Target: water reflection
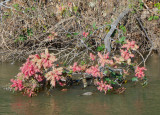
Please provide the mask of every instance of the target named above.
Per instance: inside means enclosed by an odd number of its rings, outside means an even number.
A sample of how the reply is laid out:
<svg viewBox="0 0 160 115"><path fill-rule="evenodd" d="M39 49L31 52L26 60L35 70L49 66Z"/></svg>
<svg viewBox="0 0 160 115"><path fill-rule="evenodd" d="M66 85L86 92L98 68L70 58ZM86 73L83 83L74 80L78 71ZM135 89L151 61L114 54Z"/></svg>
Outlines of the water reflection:
<svg viewBox="0 0 160 115"><path fill-rule="evenodd" d="M47 97L47 95L45 96L34 97L33 98L23 97L19 95L20 96L14 96L13 100L15 101L13 103L12 101L10 108L11 106L11 110L15 113L19 115L34 115L41 114L39 115L43 114L46 115L44 114L53 115L58 115L59 111L60 111L58 106L54 99L54 97L50 98L52 97Z"/></svg>

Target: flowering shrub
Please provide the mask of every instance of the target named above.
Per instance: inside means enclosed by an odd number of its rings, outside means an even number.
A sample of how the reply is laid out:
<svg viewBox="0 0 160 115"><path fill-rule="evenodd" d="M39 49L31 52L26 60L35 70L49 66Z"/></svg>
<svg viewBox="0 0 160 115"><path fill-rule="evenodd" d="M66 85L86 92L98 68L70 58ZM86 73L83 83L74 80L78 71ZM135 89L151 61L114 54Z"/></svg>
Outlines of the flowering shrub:
<svg viewBox="0 0 160 115"><path fill-rule="evenodd" d="M147 68L143 67L136 66L136 63L133 63L133 58L135 57L132 51L138 49L138 47L135 43L135 41L127 41L121 48L119 53L121 54L114 56L110 57L109 53L103 54L100 52L98 52L97 56L90 53L90 58L91 62L86 64L85 63L81 64L74 62L73 66L67 67L68 68L59 67L59 65L54 63L57 61L57 60L54 54L48 52L48 50L45 50L45 52L40 54L40 55L37 54L29 56L28 58L21 68L15 79L11 79L12 84L11 86L14 91L19 91L30 96L36 95L37 92L41 91L43 87L48 87L46 86L55 87L57 83L61 86L62 86L66 85L67 81L67 77L65 77L70 75L68 74L82 74L83 79L85 79L87 75L88 76L96 81L94 84L100 92L105 92L105 94L109 91L114 91L121 87L124 82L125 84L127 80L132 79L132 81L138 81L138 78L139 79L146 82L146 78L144 72ZM133 69L135 73L135 77L128 77L130 71L131 73Z"/></svg>
<svg viewBox="0 0 160 115"><path fill-rule="evenodd" d="M60 82L63 68L62 67L56 68L54 62L58 60L56 58L53 54L49 54L47 49L45 52L46 53L42 53L39 55L37 54L29 56L29 57L27 60L20 69L21 70L17 75L15 80L13 79L11 79L11 82L14 83L10 86L16 91L20 91L27 95L31 96L35 94L43 87L44 87L45 83L42 82L49 82L50 85L55 87L57 82L61 85L63 84L61 83Z"/></svg>

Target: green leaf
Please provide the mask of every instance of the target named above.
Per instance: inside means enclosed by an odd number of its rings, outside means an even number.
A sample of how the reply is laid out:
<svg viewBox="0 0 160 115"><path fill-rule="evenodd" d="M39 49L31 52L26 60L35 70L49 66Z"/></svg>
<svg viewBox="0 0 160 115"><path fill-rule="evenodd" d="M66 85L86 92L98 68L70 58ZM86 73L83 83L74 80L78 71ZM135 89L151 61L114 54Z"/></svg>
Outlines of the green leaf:
<svg viewBox="0 0 160 115"><path fill-rule="evenodd" d="M122 33L126 33L126 27L122 25L120 25L120 29L124 32Z"/></svg>
<svg viewBox="0 0 160 115"><path fill-rule="evenodd" d="M14 9L15 8L18 8L19 6L19 4L13 4Z"/></svg>
<svg viewBox="0 0 160 115"><path fill-rule="evenodd" d="M78 10L78 8L79 7L75 6L74 5L73 10L76 14Z"/></svg>
<svg viewBox="0 0 160 115"><path fill-rule="evenodd" d="M65 71L64 69L62 73L66 73L66 69Z"/></svg>
<svg viewBox="0 0 160 115"><path fill-rule="evenodd" d="M92 32L91 30L89 33L90 35L94 33Z"/></svg>
<svg viewBox="0 0 160 115"><path fill-rule="evenodd" d="M140 2L140 8L142 11L144 4L143 2Z"/></svg>
<svg viewBox="0 0 160 115"><path fill-rule="evenodd" d="M97 29L96 24L97 23L93 23L93 25L92 25L95 31Z"/></svg>
<svg viewBox="0 0 160 115"><path fill-rule="evenodd" d="M75 36L79 34L80 33L73 33L74 36L75 34Z"/></svg>
<svg viewBox="0 0 160 115"><path fill-rule="evenodd" d="M124 36L122 36L119 41L118 43L119 43L123 44L125 41L126 37Z"/></svg>
<svg viewBox="0 0 160 115"><path fill-rule="evenodd" d="M71 36L71 34L67 34L67 37L70 38Z"/></svg>
<svg viewBox="0 0 160 115"><path fill-rule="evenodd" d="M159 18L159 16L154 16L153 18L154 20L158 20Z"/></svg>
<svg viewBox="0 0 160 115"><path fill-rule="evenodd" d="M85 61L81 61L81 65L83 65L87 63Z"/></svg>
<svg viewBox="0 0 160 115"><path fill-rule="evenodd" d="M19 41L23 41L27 40L27 37L23 35L20 35L18 39Z"/></svg>
<svg viewBox="0 0 160 115"><path fill-rule="evenodd" d="M148 21L152 21L153 20L153 16L150 16L148 19Z"/></svg>
<svg viewBox="0 0 160 115"><path fill-rule="evenodd" d="M37 9L34 7L31 8L33 11Z"/></svg>
<svg viewBox="0 0 160 115"><path fill-rule="evenodd" d="M108 72L109 71L105 71L104 74L107 74Z"/></svg>
<svg viewBox="0 0 160 115"><path fill-rule="evenodd" d="M64 61L63 66L67 66L66 61L65 63Z"/></svg>
<svg viewBox="0 0 160 115"><path fill-rule="evenodd" d="M117 84L113 81L111 81L111 84Z"/></svg>
<svg viewBox="0 0 160 115"><path fill-rule="evenodd" d="M17 10L19 11L20 9L19 8L19 4L13 4L13 7Z"/></svg>
<svg viewBox="0 0 160 115"><path fill-rule="evenodd" d="M27 29L28 36L32 36L33 34L33 33L32 29Z"/></svg>
<svg viewBox="0 0 160 115"><path fill-rule="evenodd" d="M85 39L87 38L83 38L83 41L87 40Z"/></svg>
<svg viewBox="0 0 160 115"><path fill-rule="evenodd" d="M72 74L74 72L71 70L70 69L69 74Z"/></svg>
<svg viewBox="0 0 160 115"><path fill-rule="evenodd" d="M105 81L110 82L111 80L109 78L105 78Z"/></svg>
<svg viewBox="0 0 160 115"><path fill-rule="evenodd" d="M102 45L97 47L97 51L104 51L105 47L105 45L103 43Z"/></svg>
<svg viewBox="0 0 160 115"><path fill-rule="evenodd" d="M154 7L158 7L156 8L160 9L160 3L159 2L155 4L154 3Z"/></svg>
<svg viewBox="0 0 160 115"><path fill-rule="evenodd" d="M20 39L15 39L14 41L16 44L19 40Z"/></svg>
<svg viewBox="0 0 160 115"><path fill-rule="evenodd" d="M132 82L134 82L138 81L138 78L137 77L133 77L132 80Z"/></svg>

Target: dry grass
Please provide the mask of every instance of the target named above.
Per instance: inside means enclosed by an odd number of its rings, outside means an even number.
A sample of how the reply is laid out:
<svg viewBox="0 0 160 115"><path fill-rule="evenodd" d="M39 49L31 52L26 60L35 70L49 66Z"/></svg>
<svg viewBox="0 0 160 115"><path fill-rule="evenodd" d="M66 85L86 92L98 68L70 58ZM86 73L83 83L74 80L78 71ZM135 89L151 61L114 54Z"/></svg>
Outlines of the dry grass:
<svg viewBox="0 0 160 115"><path fill-rule="evenodd" d="M140 10L138 0L136 1L126 2L126 0L83 0L79 1L75 0L68 0L66 3L66 0L39 0L39 2L34 2L34 0L13 0L5 5L12 8L8 8L2 7L2 20L0 30L0 61L10 61L23 60L31 54L43 52L45 48L48 48L56 54L61 60L71 62L77 57L81 57L82 59L88 56L88 52L92 52L95 53L97 47L102 45L105 36L109 30L108 24L111 24L112 20L115 20L118 16L126 7L126 6L131 5L132 12L134 8L133 7L134 5L136 8L136 13L129 13L118 25L125 25L127 31L125 33L117 26L117 32L112 39L117 40L122 36L126 36L129 40L135 40L140 46L140 51L147 51L150 47L150 45L146 38L146 37L136 21L136 17L140 17L144 26L147 30L148 34L154 43L154 50L160 50L159 37L160 29L159 20L149 21L146 19L152 14L150 13L146 15L146 18L142 19L141 16L146 9ZM84 32L90 32L92 32L84 41L82 34ZM60 6L64 5L65 9L62 12L58 11L57 5ZM72 3L72 8L69 8L68 3ZM49 34L52 38L52 41L48 39ZM92 26L96 23L96 29ZM115 45L116 46L113 40L113 50ZM54 36L53 31L58 35ZM74 34L78 33L78 35Z"/></svg>

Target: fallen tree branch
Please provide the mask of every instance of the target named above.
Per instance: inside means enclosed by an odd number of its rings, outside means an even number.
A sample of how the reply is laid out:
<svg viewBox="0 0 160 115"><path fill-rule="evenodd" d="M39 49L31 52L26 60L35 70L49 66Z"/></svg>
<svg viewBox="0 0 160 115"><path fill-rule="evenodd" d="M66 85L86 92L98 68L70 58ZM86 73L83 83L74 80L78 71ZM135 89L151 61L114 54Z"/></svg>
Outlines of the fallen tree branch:
<svg viewBox="0 0 160 115"><path fill-rule="evenodd" d="M110 30L105 37L104 40L105 47L110 54L111 51L111 43L110 42L112 33L113 33L116 28L118 24L125 15L129 13L130 10L128 6L122 13L121 12L119 16L111 25L111 29Z"/></svg>
<svg viewBox="0 0 160 115"><path fill-rule="evenodd" d="M138 22L145 35L147 39L150 43L151 44L151 48L150 48L149 52L145 58L139 65L143 62L145 66L145 63L150 55L153 49L153 43L149 37L146 31L141 22L139 18L136 18L136 19Z"/></svg>

